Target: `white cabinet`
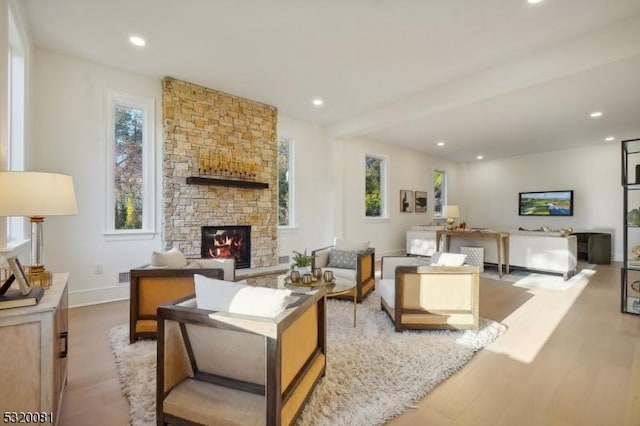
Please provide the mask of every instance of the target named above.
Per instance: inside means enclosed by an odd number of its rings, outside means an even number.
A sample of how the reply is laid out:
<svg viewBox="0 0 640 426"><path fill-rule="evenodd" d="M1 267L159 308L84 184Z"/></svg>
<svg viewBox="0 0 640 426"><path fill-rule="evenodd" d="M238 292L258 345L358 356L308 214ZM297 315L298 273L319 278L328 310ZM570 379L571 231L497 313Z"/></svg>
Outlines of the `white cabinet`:
<svg viewBox="0 0 640 426"><path fill-rule="evenodd" d="M436 250L436 230L408 230L406 234L406 253L412 255L431 256ZM440 226L438 229L443 229Z"/></svg>
<svg viewBox="0 0 640 426"><path fill-rule="evenodd" d="M0 388L0 411L14 413L23 418L17 418L15 423L23 423L56 424L59 412L61 399L67 376L68 316L68 292L67 288L68 274L54 274L52 286L47 290L38 304L34 306L0 310L0 375L2 384ZM34 421L36 413L40 417Z"/></svg>

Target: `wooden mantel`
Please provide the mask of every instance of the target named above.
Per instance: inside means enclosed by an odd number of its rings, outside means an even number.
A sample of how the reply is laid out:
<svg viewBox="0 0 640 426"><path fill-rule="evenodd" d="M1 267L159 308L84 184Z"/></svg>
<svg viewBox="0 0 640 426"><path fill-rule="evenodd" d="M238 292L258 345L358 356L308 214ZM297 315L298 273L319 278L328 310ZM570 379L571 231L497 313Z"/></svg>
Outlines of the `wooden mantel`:
<svg viewBox="0 0 640 426"><path fill-rule="evenodd" d="M195 176L186 178L186 183L190 185L209 185L231 187L247 188L260 189L266 189L270 186L268 183L249 181L240 180L224 179L217 178L199 177Z"/></svg>

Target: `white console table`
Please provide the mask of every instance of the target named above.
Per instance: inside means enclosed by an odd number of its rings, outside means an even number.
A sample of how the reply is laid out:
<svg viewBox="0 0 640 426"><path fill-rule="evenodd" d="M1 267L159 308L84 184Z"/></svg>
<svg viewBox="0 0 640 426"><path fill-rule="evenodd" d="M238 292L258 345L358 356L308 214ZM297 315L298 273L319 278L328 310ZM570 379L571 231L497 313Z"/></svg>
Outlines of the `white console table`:
<svg viewBox="0 0 640 426"><path fill-rule="evenodd" d="M0 375L2 382L0 389L0 405L4 413L14 413L24 415L22 423L57 424L63 391L67 376L68 323L68 292L67 288L68 274L53 274L52 286L46 290L40 302L34 306L5 309L0 310ZM33 421L33 416L38 413L38 421Z"/></svg>

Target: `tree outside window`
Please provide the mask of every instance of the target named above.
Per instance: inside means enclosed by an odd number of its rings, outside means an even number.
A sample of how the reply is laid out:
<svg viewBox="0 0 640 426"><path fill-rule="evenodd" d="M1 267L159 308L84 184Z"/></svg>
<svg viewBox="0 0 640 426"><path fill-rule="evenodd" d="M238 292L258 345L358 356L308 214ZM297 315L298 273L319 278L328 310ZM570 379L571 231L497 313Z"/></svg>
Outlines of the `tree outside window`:
<svg viewBox="0 0 640 426"><path fill-rule="evenodd" d="M433 175L434 199L434 217L442 217L442 208L446 202L446 174L442 171L434 170Z"/></svg>
<svg viewBox="0 0 640 426"><path fill-rule="evenodd" d="M291 155L292 141L285 139L279 139L278 144L277 166L278 170L278 226L290 226L292 217L291 210L291 181L292 177L291 162Z"/></svg>
<svg viewBox="0 0 640 426"><path fill-rule="evenodd" d="M115 127L115 159L114 180L115 230L130 229L142 229L143 225L143 125L144 117L143 110L136 108L117 104L114 109Z"/></svg>
<svg viewBox="0 0 640 426"><path fill-rule="evenodd" d="M382 217L385 210L384 201L384 159L367 155L365 158L365 217Z"/></svg>

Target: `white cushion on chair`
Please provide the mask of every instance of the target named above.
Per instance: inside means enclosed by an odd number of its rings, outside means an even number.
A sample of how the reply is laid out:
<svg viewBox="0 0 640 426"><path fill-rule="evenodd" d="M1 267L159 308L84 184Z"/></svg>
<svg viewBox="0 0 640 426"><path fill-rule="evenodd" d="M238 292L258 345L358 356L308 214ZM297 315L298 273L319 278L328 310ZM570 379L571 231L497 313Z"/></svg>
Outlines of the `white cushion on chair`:
<svg viewBox="0 0 640 426"><path fill-rule="evenodd" d="M386 279L380 279L376 286L376 290L380 295L383 300L392 308L395 306L395 279L388 278Z"/></svg>
<svg viewBox="0 0 640 426"><path fill-rule="evenodd" d="M449 253L441 252L437 257L435 252L432 257L433 265L444 266L462 266L467 256L466 254L456 253Z"/></svg>
<svg viewBox="0 0 640 426"><path fill-rule="evenodd" d="M153 251L151 258L151 268L162 268L175 269L182 268L187 266L187 260L183 253L175 247L167 251Z"/></svg>
<svg viewBox="0 0 640 426"><path fill-rule="evenodd" d="M327 268L322 268L323 271L332 271L335 276L338 276L349 280L355 282L356 280L356 270L354 269L345 269L341 268L325 267Z"/></svg>
<svg viewBox="0 0 640 426"><path fill-rule="evenodd" d="M338 250L351 251L361 251L366 250L369 246L370 241L354 241L341 239L336 237L334 240L334 248Z"/></svg>
<svg viewBox="0 0 640 426"><path fill-rule="evenodd" d="M206 277L195 273L194 277L197 308L202 309L273 318L287 307L292 290L284 289L274 289L240 284Z"/></svg>

